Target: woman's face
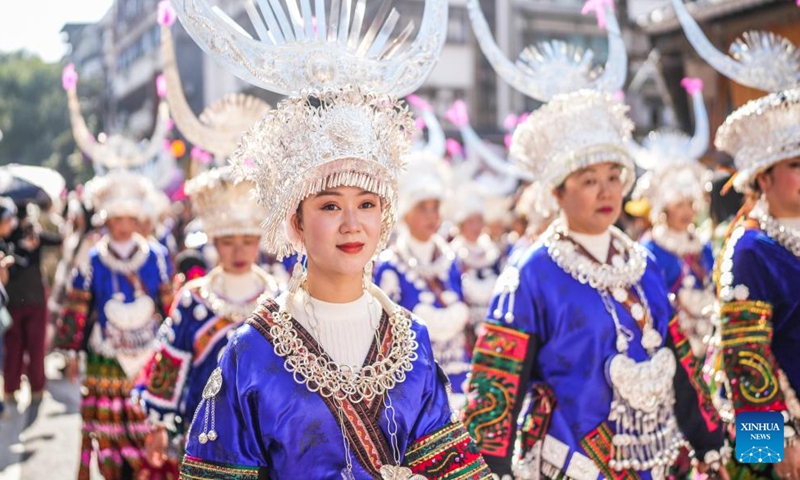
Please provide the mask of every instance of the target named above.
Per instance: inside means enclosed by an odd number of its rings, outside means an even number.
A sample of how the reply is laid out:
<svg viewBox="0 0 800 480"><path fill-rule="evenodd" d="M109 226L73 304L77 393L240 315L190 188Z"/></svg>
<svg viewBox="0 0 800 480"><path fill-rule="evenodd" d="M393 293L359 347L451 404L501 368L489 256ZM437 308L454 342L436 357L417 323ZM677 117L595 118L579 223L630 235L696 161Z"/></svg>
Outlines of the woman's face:
<svg viewBox="0 0 800 480"><path fill-rule="evenodd" d="M420 241L428 241L438 230L441 224L440 207L440 200L436 199L427 199L419 202L407 213L403 219L409 230L411 236Z"/></svg>
<svg viewBox="0 0 800 480"><path fill-rule="evenodd" d="M228 235L215 238L213 242L218 255L219 264L224 271L233 274L241 274L249 272L252 266L257 260L259 252L259 243L260 237L256 235Z"/></svg>
<svg viewBox="0 0 800 480"><path fill-rule="evenodd" d="M323 191L302 201L299 210L300 214L292 217L291 225L303 243L308 257L308 270L310 276L318 272L328 276L337 276L362 275L364 267L375 254L381 235L381 200L378 195L355 187L339 187Z"/></svg>
<svg viewBox="0 0 800 480"><path fill-rule="evenodd" d="M800 217L800 157L796 157L775 164L769 171L758 176L757 180L761 191L766 197L769 204L770 213L777 218L791 218Z"/></svg>
<svg viewBox="0 0 800 480"><path fill-rule="evenodd" d="M484 221L483 216L479 213L471 215L459 224L459 229L461 234L467 241L476 242L482 233L484 226Z"/></svg>
<svg viewBox="0 0 800 480"><path fill-rule="evenodd" d="M124 242L130 240L139 227L139 222L137 218L132 216L117 216L106 219L106 226L111 239L118 242Z"/></svg>
<svg viewBox="0 0 800 480"><path fill-rule="evenodd" d="M666 219L667 227L671 230L678 232L686 232L691 224L692 225L696 216L696 212L693 201L690 199L686 199L679 202L674 203L666 207L664 211Z"/></svg>
<svg viewBox="0 0 800 480"><path fill-rule="evenodd" d="M561 209L567 220L570 230L578 233L591 234L600 234L606 231L618 218L621 212L623 192L622 168L618 163L607 162L590 166L570 174L565 181L562 187L557 188L554 193Z"/></svg>
<svg viewBox="0 0 800 480"><path fill-rule="evenodd" d="M9 237L16 227L18 223L16 215L11 215L5 219L0 221L0 239Z"/></svg>

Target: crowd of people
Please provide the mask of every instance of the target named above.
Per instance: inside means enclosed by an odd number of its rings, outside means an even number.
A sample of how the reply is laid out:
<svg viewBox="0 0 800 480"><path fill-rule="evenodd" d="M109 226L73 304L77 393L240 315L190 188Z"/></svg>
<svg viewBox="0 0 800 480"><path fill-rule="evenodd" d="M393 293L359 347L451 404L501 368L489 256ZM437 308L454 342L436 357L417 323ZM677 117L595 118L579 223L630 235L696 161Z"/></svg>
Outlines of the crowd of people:
<svg viewBox="0 0 800 480"><path fill-rule="evenodd" d="M710 136L699 79L683 80L698 126L693 135L656 131L637 144L625 104L612 94L624 84L624 49L614 15L602 1L611 43L603 75L548 76L563 65L515 71L496 45L476 0L467 1L478 42L502 78L545 105L513 123L507 159L472 131L463 103L445 116L461 132L464 148L447 139L428 103L412 94L437 62L447 2L428 0L417 38L386 55L320 34L313 43L333 64L312 56L302 34L259 50L217 14L187 1L176 13L167 2L159 6L164 74L159 83L159 124L145 149L122 137L96 143L81 114L73 68L64 73L76 143L99 171L95 178L67 197L57 234L45 232L36 219L50 214L0 197L0 298L2 302L4 403L12 406L24 372L36 403L45 392L44 357L50 350L65 357L65 376L81 384L82 436L78 479L89 479L94 461L105 479L212 478L682 479L701 474L723 479L800 479L800 406L795 392L800 386L800 301L794 293L800 276L800 97L795 78L777 83L708 61L736 81L773 92L735 110L716 133L714 146L732 157L737 173L721 175L702 162ZM197 43L229 70L253 84L288 96L274 108L247 94L225 97L196 117L184 96L169 29L178 16ZM736 415L753 411L781 412L786 446L780 461L750 464L733 457ZM212 160L191 171L178 200L162 193L163 153L157 153L168 113L183 136ZM51 282L42 274L42 247L61 247L61 261ZM693 45L705 40L679 5L679 17ZM285 63L259 61L260 55L273 55ZM214 29L228 32L223 49Z"/></svg>

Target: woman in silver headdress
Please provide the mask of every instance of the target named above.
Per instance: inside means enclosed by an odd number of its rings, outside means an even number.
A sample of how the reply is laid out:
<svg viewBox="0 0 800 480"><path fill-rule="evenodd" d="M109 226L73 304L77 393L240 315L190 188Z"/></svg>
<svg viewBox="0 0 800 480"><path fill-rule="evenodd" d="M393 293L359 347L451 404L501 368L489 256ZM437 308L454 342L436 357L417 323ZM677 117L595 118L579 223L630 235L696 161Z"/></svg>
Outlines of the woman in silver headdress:
<svg viewBox="0 0 800 480"><path fill-rule="evenodd" d="M365 12L364 2L359 2L351 19L350 1L329 13L321 3L302 2L302 12L290 1L290 16L279 2L272 1L259 13L249 9L262 43L247 39L202 1L184 2L178 14L187 29L203 47L247 80L290 95L245 134L232 158L242 175L252 179L267 214L264 223L264 245L280 259L294 252L302 254L286 293L262 303L233 337L208 381L189 433L181 475L190 478L486 478L490 474L470 438L449 407L445 376L436 365L426 327L372 283L371 259L386 245L397 215L397 181L414 126L405 106L386 93L407 94L423 81L442 49L448 2L427 0L418 39L406 46L411 29L387 44L398 15L386 2L362 41L359 37ZM347 86L356 81L363 87Z"/></svg>
<svg viewBox="0 0 800 480"><path fill-rule="evenodd" d="M747 103L730 114L716 133L715 146L733 157L737 170L733 187L750 198L732 224L715 267L720 323L719 334L715 340L720 364L717 376L727 397L722 406L725 419L731 422L730 437L736 441L734 422L742 413L769 411L782 413L784 453L768 451L767 461L762 461L737 447L736 458L727 465L733 479L800 479L800 443L798 439L800 408L796 392L800 387L800 370L796 355L800 348L800 300L796 294L800 270L800 89L797 49L786 39L768 32L749 31L731 45L731 57L715 50L680 0L673 0L673 5L687 37L702 58L722 74L743 85L772 93Z"/></svg>
<svg viewBox="0 0 800 480"><path fill-rule="evenodd" d="M633 128L625 106L611 97L625 76L614 77L619 65L608 65L601 76L590 72L588 60L562 44L552 43L526 49L516 67L497 55L476 0L468 0L468 7L486 55L494 58L499 73L546 103L519 126L512 139L511 156L539 179L561 213L516 263L506 267L497 282L488 320L474 352L465 422L494 473L519 478L566 478L584 480L603 478L664 479L688 440L700 459L722 447L722 429L709 398L691 387L686 370L675 361L675 345L683 339L677 335L662 275L646 251L614 226L622 210L622 199L634 183L634 164L627 145ZM609 61L625 53L616 21L604 2L589 2L603 7L611 39Z"/></svg>

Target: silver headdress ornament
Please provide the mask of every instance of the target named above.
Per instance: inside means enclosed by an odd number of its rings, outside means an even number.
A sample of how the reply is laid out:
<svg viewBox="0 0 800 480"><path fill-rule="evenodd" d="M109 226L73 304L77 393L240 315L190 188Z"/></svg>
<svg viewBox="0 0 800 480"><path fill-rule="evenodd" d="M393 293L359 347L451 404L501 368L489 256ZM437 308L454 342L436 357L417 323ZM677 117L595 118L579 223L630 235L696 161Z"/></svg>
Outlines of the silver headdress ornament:
<svg viewBox="0 0 800 480"><path fill-rule="evenodd" d="M163 0L158 6L158 20L161 27L161 53L166 89L166 99L177 127L189 142L213 154L217 165L223 165L236 148L241 135L266 114L272 107L261 99L250 95L240 94L230 94L206 107L199 117L194 114L185 97L175 55L172 35L170 27L176 21L176 15L168 0Z"/></svg>
<svg viewBox="0 0 800 480"><path fill-rule="evenodd" d="M82 114L76 90L78 78L74 65L70 63L64 69L62 75L62 85L68 96L68 104L73 133L77 146L93 163L96 172L100 175L109 170L126 169L144 174L156 184L161 186L162 182L171 180L176 164L175 159L163 145L171 129L168 106L164 100L159 103L155 128L150 139L138 142L119 134L109 135L104 142L98 141L90 131Z"/></svg>
<svg viewBox="0 0 800 480"><path fill-rule="evenodd" d="M718 130L715 139L715 147L733 156L738 171L733 182L735 189L743 193L751 186L758 174L778 162L800 155L800 52L790 41L770 32L748 31L730 46L730 57L717 50L705 36L684 5L682 0L671 0L678 18L688 39L699 55L720 73L740 84L753 88L774 93L749 102L732 113Z"/></svg>
<svg viewBox="0 0 800 480"><path fill-rule="evenodd" d="M283 101L242 137L240 146L231 158L238 175L255 181L259 200L267 211L264 242L267 249L282 258L301 248L296 237L292 239L288 222L302 200L325 189L341 186L355 186L375 193L384 198L382 234L379 251L386 245L396 217L397 178L403 167L402 155L408 150L413 129L413 120L406 107L388 96L363 93L357 86L313 93L289 98Z"/></svg>
<svg viewBox="0 0 800 480"><path fill-rule="evenodd" d="M710 179L711 172L698 161L705 152L709 142L709 121L702 94L702 80L695 78L684 78L681 83L692 98L694 110L695 126L694 136L690 137L682 132L670 129L651 132L645 139L641 147L632 141L631 148L635 153L636 164L648 171L638 179L632 196L635 200L646 199L650 208L650 219L655 224L660 214L670 205L686 199L692 200L698 209L705 203L705 185Z"/></svg>
<svg viewBox="0 0 800 480"><path fill-rule="evenodd" d="M595 68L592 63L594 55L590 49L585 51L561 41L554 40L537 44L524 49L515 63L512 63L496 43L480 7L479 0L467 0L468 13L476 36L482 51L500 77L517 90L535 99L545 102L556 95L584 89L590 89L612 93L616 92L622 88L627 74L627 56L625 46L616 17L613 11L613 0L590 0L585 4L582 13L593 11L597 14L599 27L606 29L609 43L608 59L604 68Z"/></svg>
<svg viewBox="0 0 800 480"><path fill-rule="evenodd" d="M267 216L267 211L253 199L253 184L248 181L236 182L230 167L215 168L204 172L187 182L185 189L186 193L191 199L193 209L202 222L205 232L209 237L214 238L229 235L248 235L261 236L262 232L261 223Z"/></svg>
<svg viewBox="0 0 800 480"><path fill-rule="evenodd" d="M571 173L595 164L610 162L618 163L624 167L625 194L629 191L634 182L634 163L628 148L634 125L626 115L628 107L608 94L592 90L582 90L574 93L555 96L546 104L534 112L514 132L511 148L511 156L541 181L543 186L552 190L562 184Z"/></svg>
<svg viewBox="0 0 800 480"><path fill-rule="evenodd" d="M254 39L221 10L202 0L173 0L182 24L199 45L229 71L253 85L282 94L293 94L300 90L341 87L350 84L358 84L368 91L402 97L415 91L424 81L438 60L446 38L448 13L448 0L426 0L421 24L417 36L412 43L407 43L414 29L414 23L410 22L393 37L401 15L392 7L392 0L384 0L366 31L362 36L366 13L366 0L348 0L332 0L330 9L325 9L325 0L312 0L285 0L286 10L280 0L246 0L244 6L258 37Z"/></svg>
<svg viewBox="0 0 800 480"><path fill-rule="evenodd" d="M422 115L417 120L417 129L421 134L422 126L426 127L427 133L427 141L418 140L412 147L412 151L422 151L436 157L444 157L446 153L446 137L443 129L431 105L425 100L413 94L406 97L406 101L416 109Z"/></svg>
<svg viewBox="0 0 800 480"><path fill-rule="evenodd" d="M450 194L449 189L451 177L453 172L450 166L443 158L434 156L424 152L413 152L404 156L405 170L398 179L399 187L398 214L401 219L418 203L425 200L435 200L446 201Z"/></svg>
<svg viewBox="0 0 800 480"><path fill-rule="evenodd" d="M151 197L154 186L147 178L139 174L122 169L110 171L104 175L95 177L86 183L83 192L84 203L97 212L103 220L115 217L127 216L144 219L147 213L143 200Z"/></svg>

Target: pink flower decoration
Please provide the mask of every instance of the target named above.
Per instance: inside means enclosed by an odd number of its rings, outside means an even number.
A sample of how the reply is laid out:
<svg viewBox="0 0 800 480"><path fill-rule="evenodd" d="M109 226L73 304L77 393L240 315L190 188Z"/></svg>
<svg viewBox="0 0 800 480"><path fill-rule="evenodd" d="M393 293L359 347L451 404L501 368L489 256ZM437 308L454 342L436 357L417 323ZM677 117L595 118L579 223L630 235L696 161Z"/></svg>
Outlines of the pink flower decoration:
<svg viewBox="0 0 800 480"><path fill-rule="evenodd" d="M621 90L617 90L613 95L614 99L620 102L624 102L626 97L625 92Z"/></svg>
<svg viewBox="0 0 800 480"><path fill-rule="evenodd" d="M422 130L426 127L426 123L424 119L420 117L416 117L418 118L415 118L415 126L418 131Z"/></svg>
<svg viewBox="0 0 800 480"><path fill-rule="evenodd" d="M175 124L173 119L172 118L168 118L167 123L167 129L170 131L172 131L174 127Z"/></svg>
<svg viewBox="0 0 800 480"><path fill-rule="evenodd" d="M602 29L606 29L607 22L606 5L610 6L612 13L614 10L614 5L613 0L587 0L580 12L585 15L592 11L595 15L597 20L598 27Z"/></svg>
<svg viewBox="0 0 800 480"><path fill-rule="evenodd" d="M245 166L246 167L251 169L256 167L255 162L250 158L245 158L243 162Z"/></svg>
<svg viewBox="0 0 800 480"><path fill-rule="evenodd" d="M504 142L506 150L510 150L511 145L513 136L512 134L506 134L504 137Z"/></svg>
<svg viewBox="0 0 800 480"><path fill-rule="evenodd" d="M452 157L459 157L463 155L463 147L459 142L449 137L446 141L446 150L448 154Z"/></svg>
<svg viewBox="0 0 800 480"><path fill-rule="evenodd" d="M517 115L513 114L509 114L505 119L503 123L504 129L507 131L512 131L516 126L519 122L519 118Z"/></svg>
<svg viewBox="0 0 800 480"><path fill-rule="evenodd" d="M412 94L406 97L407 102L416 108L425 111L431 111L432 107L429 102L416 95Z"/></svg>
<svg viewBox="0 0 800 480"><path fill-rule="evenodd" d="M681 80L681 86L686 90L689 95L694 95L698 93L702 92L703 87L703 83L702 79L698 78L686 77Z"/></svg>
<svg viewBox="0 0 800 480"><path fill-rule="evenodd" d="M77 86L78 76L73 63L68 63L70 64L66 65L62 72L62 86L64 90L68 91L73 89Z"/></svg>
<svg viewBox="0 0 800 480"><path fill-rule="evenodd" d="M190 152L191 158L197 162L203 165L207 165L211 163L212 157L210 153L197 146L193 146Z"/></svg>
<svg viewBox="0 0 800 480"><path fill-rule="evenodd" d="M157 94L159 98L164 98L167 93L167 87L166 80L164 74L159 74L156 78L156 84Z"/></svg>
<svg viewBox="0 0 800 480"><path fill-rule="evenodd" d="M168 27L172 26L175 22L177 17L176 13L171 4L169 0L163 0L158 3L158 11L157 16L159 25Z"/></svg>
<svg viewBox="0 0 800 480"><path fill-rule="evenodd" d="M446 113L444 117L458 127L460 128L465 126L469 124L469 119L466 104L463 100L456 100L451 107Z"/></svg>
<svg viewBox="0 0 800 480"><path fill-rule="evenodd" d="M523 123L530 117L530 113L526 113L528 112L524 113L519 116L517 125L519 125Z"/></svg>

